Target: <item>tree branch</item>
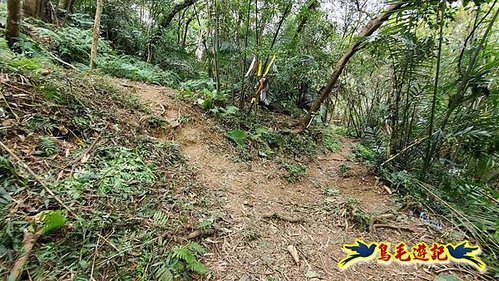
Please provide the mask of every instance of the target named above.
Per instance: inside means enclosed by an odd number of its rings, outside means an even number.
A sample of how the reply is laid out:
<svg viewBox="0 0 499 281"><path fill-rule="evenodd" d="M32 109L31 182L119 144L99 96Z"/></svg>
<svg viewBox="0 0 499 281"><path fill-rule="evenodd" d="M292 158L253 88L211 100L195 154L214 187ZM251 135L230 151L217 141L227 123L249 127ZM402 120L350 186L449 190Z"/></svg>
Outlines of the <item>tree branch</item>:
<svg viewBox="0 0 499 281"><path fill-rule="evenodd" d="M359 35L359 39L354 43L337 63L332 76L326 86L321 92L320 96L313 104L308 114L304 116L298 124L298 128L295 133L303 132L308 126L313 117L320 108L321 105L331 93L347 63L354 54L363 48L365 40L377 30L383 23L389 19L389 17L399 9L404 6L404 3L397 3L389 6L381 15L370 21Z"/></svg>

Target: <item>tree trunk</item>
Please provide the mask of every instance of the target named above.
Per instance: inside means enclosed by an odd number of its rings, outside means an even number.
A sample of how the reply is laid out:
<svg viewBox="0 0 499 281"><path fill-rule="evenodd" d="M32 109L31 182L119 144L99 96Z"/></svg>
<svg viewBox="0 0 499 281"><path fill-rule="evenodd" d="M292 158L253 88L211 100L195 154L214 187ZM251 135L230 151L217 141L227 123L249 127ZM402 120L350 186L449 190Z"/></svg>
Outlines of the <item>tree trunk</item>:
<svg viewBox="0 0 499 281"><path fill-rule="evenodd" d="M93 70L95 67L95 61L97 54L98 43L100 34L100 21L103 8L103 1L105 0L97 0L96 11L93 29L93 38L91 50L90 61L90 70Z"/></svg>
<svg viewBox="0 0 499 281"><path fill-rule="evenodd" d="M69 0L59 0L58 7L58 9L67 10L69 2Z"/></svg>
<svg viewBox="0 0 499 281"><path fill-rule="evenodd" d="M299 23L294 34L292 42L295 43L298 37L298 36L303 30L309 19L309 15L306 13L313 11L315 11L320 5L320 3L316 0L309 0L305 5L302 10L300 14L298 16L299 19Z"/></svg>
<svg viewBox="0 0 499 281"><path fill-rule="evenodd" d="M365 28L358 37L359 38L347 51L337 63L331 78L328 82L325 88L321 91L321 95L319 97L313 104L309 113L302 118L298 124L298 128L296 132L303 132L307 128L316 112L319 110L321 105L330 94L335 86L343 70L350 59L356 52L363 48L365 40L377 30L384 22L388 20L391 15L404 5L403 3L391 4L380 16L379 16L369 21Z"/></svg>
<svg viewBox="0 0 499 281"><path fill-rule="evenodd" d="M8 45L11 50L18 39L16 38L19 37L22 18L22 0L8 0L7 4L7 8L8 12L6 25L5 36Z"/></svg>
<svg viewBox="0 0 499 281"><path fill-rule="evenodd" d="M73 8L76 1L77 0L68 0L68 5L67 3L66 10L67 12L71 12L71 13L73 12Z"/></svg>
<svg viewBox="0 0 499 281"><path fill-rule="evenodd" d="M22 8L24 16L29 17L38 17L38 0L24 0L22 6Z"/></svg>
<svg viewBox="0 0 499 281"><path fill-rule="evenodd" d="M42 19L42 20L50 22L52 18L51 17L51 12L49 12L47 11L47 7L49 0L37 0L37 10L36 17Z"/></svg>
<svg viewBox="0 0 499 281"><path fill-rule="evenodd" d="M443 37L444 19L444 15L446 2L443 2L442 6L440 11L437 11L437 18L439 22L439 33L436 68L434 83L432 101L430 115L429 126L428 139L428 143L424 160L423 168L421 172L421 176L424 177L430 165L432 159L433 149L433 137L435 113L437 100L440 72L441 61L442 49Z"/></svg>
<svg viewBox="0 0 499 281"><path fill-rule="evenodd" d="M168 27L175 16L177 14L183 10L193 5L198 1L196 0L184 0L184 1L174 6L170 12L163 19L159 24L159 27L155 33L152 39L152 40L156 40L161 37L163 30L167 28Z"/></svg>

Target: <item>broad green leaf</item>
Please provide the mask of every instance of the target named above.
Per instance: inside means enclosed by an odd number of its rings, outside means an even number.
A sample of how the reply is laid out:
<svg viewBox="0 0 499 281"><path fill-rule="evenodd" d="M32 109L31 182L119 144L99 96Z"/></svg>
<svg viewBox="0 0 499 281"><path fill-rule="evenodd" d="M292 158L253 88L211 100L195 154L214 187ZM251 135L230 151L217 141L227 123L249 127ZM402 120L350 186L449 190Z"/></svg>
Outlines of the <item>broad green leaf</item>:
<svg viewBox="0 0 499 281"><path fill-rule="evenodd" d="M247 136L246 132L240 129L235 129L231 131L229 131L226 135L227 137L233 141L240 147L244 147L246 142Z"/></svg>

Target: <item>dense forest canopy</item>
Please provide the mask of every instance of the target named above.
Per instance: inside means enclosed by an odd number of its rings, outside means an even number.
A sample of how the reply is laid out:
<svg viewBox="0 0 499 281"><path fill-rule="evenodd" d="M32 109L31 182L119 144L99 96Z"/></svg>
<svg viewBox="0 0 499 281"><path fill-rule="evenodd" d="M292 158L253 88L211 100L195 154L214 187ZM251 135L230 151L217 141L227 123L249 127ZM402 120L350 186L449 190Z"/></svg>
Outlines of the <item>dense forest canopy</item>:
<svg viewBox="0 0 499 281"><path fill-rule="evenodd" d="M441 216L482 245L491 276L498 273L499 232L499 4L497 0L406 0L400 1L352 0L98 0L0 0L0 25L6 29L2 52L7 52L7 46L14 53L2 56L1 72L24 74L31 67L15 63L21 59L37 64L49 62L68 70L95 73L175 88L223 125L229 137L247 158L255 148L259 157L269 157L282 143L304 143L303 155L318 142L326 143L329 133L338 132L361 141L356 151L385 183L402 198L409 198L414 204ZM261 130L262 126L270 128L276 118L283 121L275 136Z"/></svg>

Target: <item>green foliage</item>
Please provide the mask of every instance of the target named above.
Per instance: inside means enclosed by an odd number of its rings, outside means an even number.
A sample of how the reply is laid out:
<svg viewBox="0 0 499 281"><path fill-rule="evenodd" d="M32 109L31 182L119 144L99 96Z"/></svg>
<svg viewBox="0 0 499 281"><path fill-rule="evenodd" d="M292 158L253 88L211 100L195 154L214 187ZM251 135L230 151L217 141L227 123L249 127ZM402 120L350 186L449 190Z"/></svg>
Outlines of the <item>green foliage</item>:
<svg viewBox="0 0 499 281"><path fill-rule="evenodd" d="M323 143L324 147L332 152L337 152L341 150L341 142L338 138L335 133L331 128L327 128L324 132Z"/></svg>
<svg viewBox="0 0 499 281"><path fill-rule="evenodd" d="M20 54L13 53L8 47L4 38L0 38L0 71L11 73L38 72L48 65L49 60L46 56L46 53L38 47L38 44L31 40L29 37L21 36L15 46L22 46L20 49Z"/></svg>
<svg viewBox="0 0 499 281"><path fill-rule="evenodd" d="M40 131L46 133L50 133L54 130L55 130L57 126L56 127L55 121L51 118L47 116L41 115L36 115L31 119L30 119L27 125L29 129L30 129L34 131Z"/></svg>
<svg viewBox="0 0 499 281"><path fill-rule="evenodd" d="M55 189L66 192L74 198L79 198L82 192L90 188L104 194L112 194L123 198L127 198L129 193L136 190L142 190L146 186L153 183L156 178L153 166L145 163L142 156L137 151L123 147L100 147L97 151L93 164L85 166L79 169L71 176L56 184Z"/></svg>
<svg viewBox="0 0 499 281"><path fill-rule="evenodd" d="M65 103L65 99L63 95L61 95L61 94L57 86L58 85L48 83L43 85L39 87L40 92L44 98L45 100L57 103L58 104L63 104Z"/></svg>
<svg viewBox="0 0 499 281"><path fill-rule="evenodd" d="M59 211L50 211L46 212L41 216L42 228L42 235L46 235L60 228L66 224L67 220L65 215L63 211L57 210Z"/></svg>
<svg viewBox="0 0 499 281"><path fill-rule="evenodd" d="M286 172L287 172L284 176L284 177L288 182L293 183L297 182L298 180L306 174L307 167L301 164L281 163L282 167L285 168Z"/></svg>
<svg viewBox="0 0 499 281"><path fill-rule="evenodd" d="M294 155L300 157L306 156L311 157L315 156L317 152L317 143L313 137L305 134L299 134L301 135L291 136L288 143L287 142L286 148Z"/></svg>
<svg viewBox="0 0 499 281"><path fill-rule="evenodd" d="M77 27L70 26L66 26L57 30L53 30L52 28L40 27L35 27L35 33L40 36L47 38L53 42L51 48L55 49L60 57L65 61L86 64L88 64L92 42L92 29L81 29ZM99 40L99 52L104 53L111 53L112 49L108 41L104 40Z"/></svg>
<svg viewBox="0 0 499 281"><path fill-rule="evenodd" d="M324 192L325 195L331 197L335 197L339 195L340 193L340 191L335 187L329 187L325 189Z"/></svg>
<svg viewBox="0 0 499 281"><path fill-rule="evenodd" d="M368 214L360 208L358 202L354 199L349 198L346 203L346 208L348 213L351 217L351 220L355 223L357 227L361 229L366 230L369 228L369 223L370 219Z"/></svg>
<svg viewBox="0 0 499 281"><path fill-rule="evenodd" d="M183 163L185 163L187 159L183 153L181 148L179 144L173 141L164 141L156 139L150 138L141 139L138 145L138 151L141 156L149 161L152 161L158 165L171 166Z"/></svg>
<svg viewBox="0 0 499 281"><path fill-rule="evenodd" d="M156 278L163 281L178 280L191 280L191 273L201 274L205 274L207 270L206 266L197 259L206 252L206 248L195 242L190 242L185 245L177 246L171 250L167 257L165 264L156 272Z"/></svg>
<svg viewBox="0 0 499 281"><path fill-rule="evenodd" d="M97 62L101 71L116 77L125 78L138 81L162 85L177 85L181 78L173 72L165 71L158 67L144 62L136 58L125 55L118 56L110 54L102 55Z"/></svg>
<svg viewBox="0 0 499 281"><path fill-rule="evenodd" d="M12 196L18 192L26 183L26 182L18 173L17 169L11 163L9 158L3 155L0 155L0 211L8 204L12 201Z"/></svg>
<svg viewBox="0 0 499 281"><path fill-rule="evenodd" d="M222 119L236 116L238 114L239 110L240 109L234 106L228 106L227 108L221 107L216 107L211 109L210 111L218 118Z"/></svg>
<svg viewBox="0 0 499 281"><path fill-rule="evenodd" d="M447 274L443 273L445 274L441 274L434 280L437 281L463 281L460 278L452 274Z"/></svg>
<svg viewBox="0 0 499 281"><path fill-rule="evenodd" d="M168 225L170 219L168 215L165 212L158 210L156 211L155 211L152 217L152 218L154 225L160 226L164 226Z"/></svg>
<svg viewBox="0 0 499 281"><path fill-rule="evenodd" d="M264 157L269 157L275 154L276 150L281 150L285 143L284 137L280 134L269 128L265 127L258 127L250 134L250 138L257 143L257 147L259 156Z"/></svg>
<svg viewBox="0 0 499 281"><path fill-rule="evenodd" d="M244 148L246 144L247 138L247 133L244 131L240 129L235 129L226 133L226 136L231 140L240 148Z"/></svg>
<svg viewBox="0 0 499 281"><path fill-rule="evenodd" d="M353 149L352 153L355 159L364 161L369 162L376 162L379 158L379 156L373 151L367 147L359 143L354 143L353 145Z"/></svg>
<svg viewBox="0 0 499 281"><path fill-rule="evenodd" d="M212 228L214 223L212 219L204 219L198 224L197 228L201 230L213 229Z"/></svg>
<svg viewBox="0 0 499 281"><path fill-rule="evenodd" d="M197 104L204 110L208 111L213 109L218 106L222 105L225 101L227 97L227 95L216 90L202 89L204 90L200 93L201 97L197 99Z"/></svg>
<svg viewBox="0 0 499 281"><path fill-rule="evenodd" d="M35 154L39 154L46 157L54 155L57 151L57 140L52 137L41 136L38 141L38 150L40 151L35 152Z"/></svg>
<svg viewBox="0 0 499 281"><path fill-rule="evenodd" d="M338 168L338 173L339 171L340 176L344 177L348 177L349 175L349 173L351 169L351 167L344 163L343 163L341 164L340 164Z"/></svg>

